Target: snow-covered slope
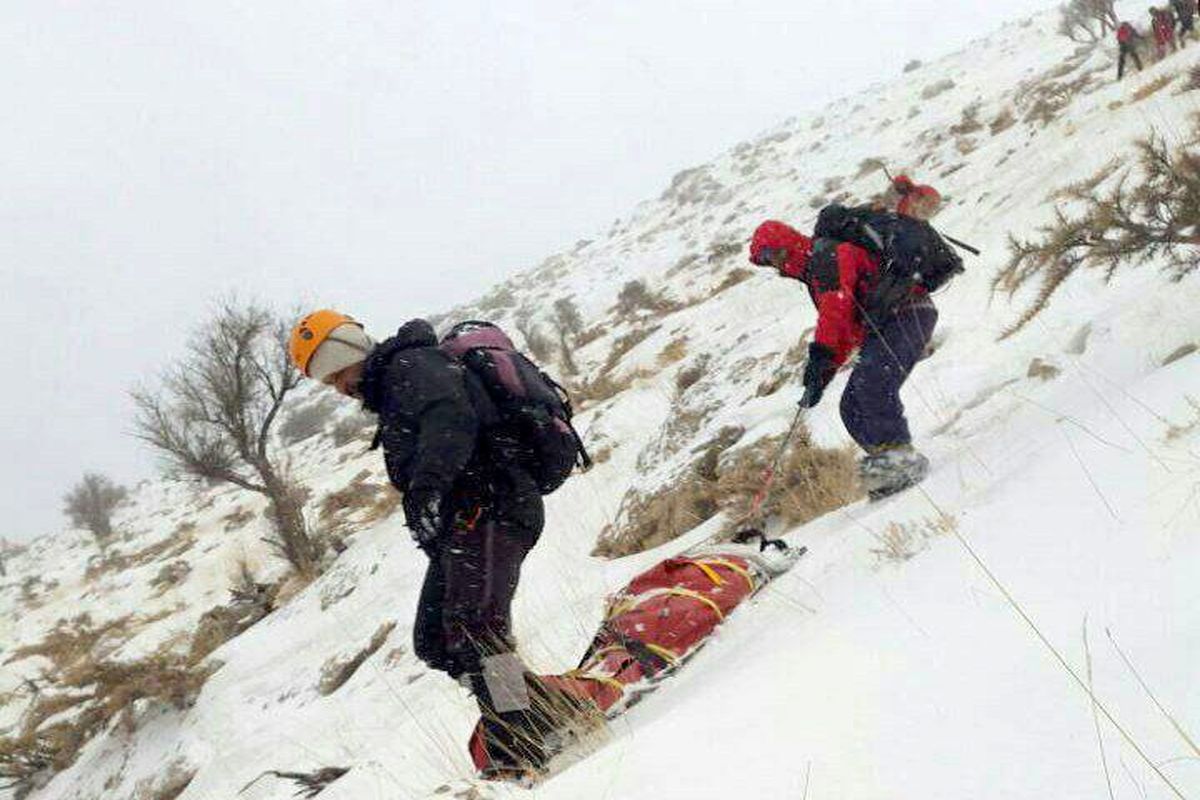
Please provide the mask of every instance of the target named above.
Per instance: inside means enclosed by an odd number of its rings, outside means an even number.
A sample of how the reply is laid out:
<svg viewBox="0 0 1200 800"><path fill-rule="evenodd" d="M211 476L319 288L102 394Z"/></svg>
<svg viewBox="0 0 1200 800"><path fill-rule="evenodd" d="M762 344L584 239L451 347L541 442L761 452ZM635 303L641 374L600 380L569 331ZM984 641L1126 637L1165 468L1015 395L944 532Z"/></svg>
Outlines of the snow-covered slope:
<svg viewBox="0 0 1200 800"><path fill-rule="evenodd" d="M625 495L671 484L724 428L745 429L735 450L785 428L797 395L795 346L814 318L797 287L761 273L741 277L748 234L766 216L809 225L823 200L873 195L885 181L866 161L875 158L936 184L950 200L938 226L985 251L939 300L938 352L920 365L906 393L913 428L935 471L923 488L873 507L858 503L787 534L812 554L726 625L715 642L662 690L620 719L608 746L535 792L541 798L806 797L869 798L1096 798L1122 798L1200 796L1200 756L1155 706L1120 654L1124 652L1183 730L1200 732L1200 540L1197 355L1166 358L1200 338L1197 283L1170 284L1150 268L1121 272L1109 286L1088 275L1072 279L1028 329L1000 343L996 339L1021 309L989 293L1009 233L1027 234L1051 217L1054 190L1088 177L1152 128L1177 143L1190 131L1200 92L1181 91L1200 51L1194 47L1118 84L1108 48L1077 54L1047 15L1011 25L951 56L776 128L691 171L602 233L454 312L549 330L554 301L569 297L581 311L589 343L576 354L579 377L593 380L580 427L605 461L551 498L546 533L527 563L514 617L525 656L542 671L570 668L595 630L605 593L660 556L718 529L717 518L659 550L611 562L589 556L603 527L620 520ZM414 659L407 637L424 564L396 514L370 522L349 517L349 547L323 577L212 656L222 662L191 709L140 708L135 730L117 724L84 747L74 764L29 796L35 800L162 797L168 773L194 774L182 800L290 798L295 787L263 771L350 767L321 800L510 796L519 790L473 785L464 743L475 712L464 692ZM264 582L283 572L262 544L262 503L240 492L163 482L144 485L122 514L123 553L143 553L129 569L86 576L90 545L75 533L44 539L10 563L0 588L4 651L37 642L56 621L88 613L95 623L130 617L112 655L131 659L187 636L207 608L225 603L231 574L244 559ZM340 447L318 435L290 448L292 469L311 490L314 520L325 498L357 478L382 485L382 467L359 439ZM30 697L22 682L45 665L29 657L0 668L0 726L15 726ZM395 621L386 642L340 689L323 696L318 690L324 665L362 649L382 625ZM1096 695L1179 792L1175 794L1106 720L1101 720L1050 646L1081 676L1086 674L1085 628ZM621 287L639 278L664 299L657 309L614 311ZM819 442L845 442L834 402L810 416ZM151 580L176 561L191 569L160 593ZM1138 100L1135 93L1164 76L1178 80Z"/></svg>

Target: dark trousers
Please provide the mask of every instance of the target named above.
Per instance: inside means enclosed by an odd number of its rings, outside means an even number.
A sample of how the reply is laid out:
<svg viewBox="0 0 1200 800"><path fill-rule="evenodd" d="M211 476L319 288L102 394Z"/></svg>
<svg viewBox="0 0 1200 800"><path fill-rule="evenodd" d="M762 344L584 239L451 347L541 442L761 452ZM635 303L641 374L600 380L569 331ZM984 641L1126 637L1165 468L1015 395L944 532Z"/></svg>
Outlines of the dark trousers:
<svg viewBox="0 0 1200 800"><path fill-rule="evenodd" d="M899 391L915 365L922 357L931 339L938 317L938 312L930 300L926 298L902 307L871 327L841 400L841 416L848 431L857 443L871 453L891 446L911 444L911 437Z"/></svg>
<svg viewBox="0 0 1200 800"><path fill-rule="evenodd" d="M1134 44L1121 44L1118 65L1118 79L1123 78L1125 70L1126 59L1131 57L1140 72L1144 67Z"/></svg>
<svg viewBox="0 0 1200 800"><path fill-rule="evenodd" d="M519 581L522 562L538 539L540 528L495 518L485 511L472 525L470 516L456 515L459 520L439 541L427 548L430 561L420 597L413 631L415 655L431 667L457 678L465 674L479 675L483 657L514 649L511 634L511 604Z"/></svg>

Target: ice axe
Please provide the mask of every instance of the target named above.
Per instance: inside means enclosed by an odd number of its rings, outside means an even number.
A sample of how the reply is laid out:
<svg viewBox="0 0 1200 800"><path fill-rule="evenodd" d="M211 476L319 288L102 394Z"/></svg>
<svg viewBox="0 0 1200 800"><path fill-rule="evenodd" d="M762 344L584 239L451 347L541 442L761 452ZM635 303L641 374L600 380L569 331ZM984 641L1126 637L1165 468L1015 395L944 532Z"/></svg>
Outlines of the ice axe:
<svg viewBox="0 0 1200 800"><path fill-rule="evenodd" d="M760 541L760 550L765 551L769 546L784 552L788 549L787 543L779 539L770 539L765 532L765 521L763 517L763 508L772 491L782 461L808 410L802 405L797 411L789 429L780 444L772 461L763 474L763 484L752 500L747 519L751 524L737 532L733 538L734 543L745 544L754 541Z"/></svg>

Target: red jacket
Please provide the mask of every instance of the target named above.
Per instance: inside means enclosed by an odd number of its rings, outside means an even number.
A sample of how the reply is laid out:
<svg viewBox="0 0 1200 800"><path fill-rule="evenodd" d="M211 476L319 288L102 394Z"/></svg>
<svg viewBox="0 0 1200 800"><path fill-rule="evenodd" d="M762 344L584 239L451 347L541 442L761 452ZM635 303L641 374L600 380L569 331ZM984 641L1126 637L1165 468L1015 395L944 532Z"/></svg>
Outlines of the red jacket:
<svg viewBox="0 0 1200 800"><path fill-rule="evenodd" d="M841 243L836 246L836 269L826 269L817 264L822 274L809 274L813 241L781 221L768 221L758 227L751 242L751 262L762 262L762 253L765 248L787 248L789 258L780 273L805 283L819 315L813 341L828 348L834 355L834 363L840 367L862 343L867 333L860 310L868 289L873 283L879 269L878 260L865 250L850 243Z"/></svg>
<svg viewBox="0 0 1200 800"><path fill-rule="evenodd" d="M1130 22L1123 22L1117 30L1117 38L1119 43L1123 44L1127 44L1133 41L1137 36L1136 30Z"/></svg>

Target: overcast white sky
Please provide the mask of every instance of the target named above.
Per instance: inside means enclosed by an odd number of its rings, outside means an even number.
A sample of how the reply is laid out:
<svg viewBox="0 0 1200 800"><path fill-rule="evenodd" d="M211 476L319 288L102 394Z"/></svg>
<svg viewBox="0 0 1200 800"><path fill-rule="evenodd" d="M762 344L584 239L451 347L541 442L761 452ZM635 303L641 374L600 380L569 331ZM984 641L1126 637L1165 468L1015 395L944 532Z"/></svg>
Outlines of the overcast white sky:
<svg viewBox="0 0 1200 800"><path fill-rule="evenodd" d="M460 2L261 0L8 0L0 17L0 71L5 114L0 130L0 265L5 304L0 342L0 535L19 539L62 527L59 497L84 470L99 470L131 483L150 474L154 461L129 435L128 389L172 358L213 297L235 288L285 307L302 300L349 309L381 333L407 318L474 297L494 281L600 229L647 196L656 195L678 169L703 162L763 128L878 80L892 79L907 60L942 55L1018 16L1047 7L1045 0L834 1L530 0Z"/></svg>

